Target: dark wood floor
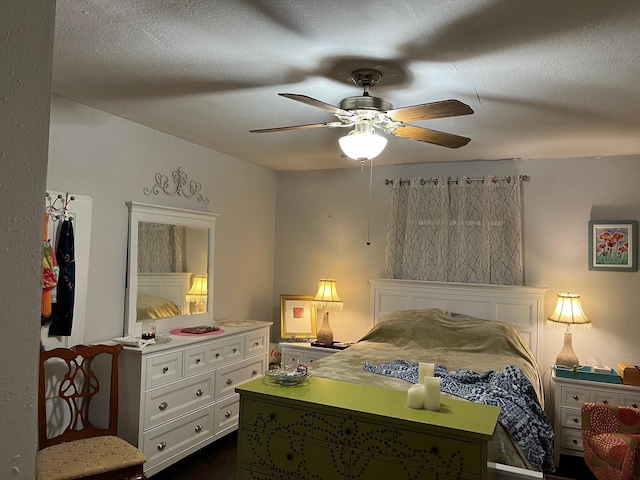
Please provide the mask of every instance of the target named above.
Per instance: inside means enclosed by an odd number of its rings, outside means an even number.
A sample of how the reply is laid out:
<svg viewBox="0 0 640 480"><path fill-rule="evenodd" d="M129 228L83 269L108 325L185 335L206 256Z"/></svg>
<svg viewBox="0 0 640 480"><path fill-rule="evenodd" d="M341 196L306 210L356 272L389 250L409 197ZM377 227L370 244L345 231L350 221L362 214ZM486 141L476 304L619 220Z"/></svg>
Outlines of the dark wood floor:
<svg viewBox="0 0 640 480"><path fill-rule="evenodd" d="M151 477L152 480L236 480L237 438L237 432L234 432L209 445ZM586 466L582 458L562 455L559 466L552 475L577 480L596 480Z"/></svg>
<svg viewBox="0 0 640 480"><path fill-rule="evenodd" d="M223 437L186 458L174 464L151 477L152 480L236 480L237 476L236 470L237 432L234 432Z"/></svg>

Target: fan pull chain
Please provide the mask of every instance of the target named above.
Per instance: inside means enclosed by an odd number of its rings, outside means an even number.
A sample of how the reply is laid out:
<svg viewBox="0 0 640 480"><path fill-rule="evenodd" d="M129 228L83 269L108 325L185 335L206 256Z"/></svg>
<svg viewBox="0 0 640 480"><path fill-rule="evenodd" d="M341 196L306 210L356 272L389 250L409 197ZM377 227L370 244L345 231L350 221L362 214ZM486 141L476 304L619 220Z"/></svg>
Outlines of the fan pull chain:
<svg viewBox="0 0 640 480"><path fill-rule="evenodd" d="M368 216L367 239L366 245L369 246L371 245L370 237L371 231L371 213L372 207L371 209L372 199L372 185L373 163L373 158L370 161L370 167L369 190L369 195Z"/></svg>

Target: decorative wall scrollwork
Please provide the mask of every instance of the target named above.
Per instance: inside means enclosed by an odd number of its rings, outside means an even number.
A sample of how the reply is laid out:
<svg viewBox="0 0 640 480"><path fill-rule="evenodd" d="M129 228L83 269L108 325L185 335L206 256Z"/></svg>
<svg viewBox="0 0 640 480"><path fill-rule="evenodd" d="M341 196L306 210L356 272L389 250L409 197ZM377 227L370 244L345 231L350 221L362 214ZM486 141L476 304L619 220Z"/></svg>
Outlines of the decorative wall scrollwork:
<svg viewBox="0 0 640 480"><path fill-rule="evenodd" d="M145 187L142 192L146 195L152 194L157 195L161 192L171 195L178 195L187 198L195 197L197 201L207 205L209 202L209 198L203 196L200 192L201 188L201 184L193 180L187 180L188 176L180 167L173 171L171 175L174 185L169 185L169 177L160 173L155 173L155 180L156 184L151 187ZM187 186L188 181L188 189L184 188Z"/></svg>

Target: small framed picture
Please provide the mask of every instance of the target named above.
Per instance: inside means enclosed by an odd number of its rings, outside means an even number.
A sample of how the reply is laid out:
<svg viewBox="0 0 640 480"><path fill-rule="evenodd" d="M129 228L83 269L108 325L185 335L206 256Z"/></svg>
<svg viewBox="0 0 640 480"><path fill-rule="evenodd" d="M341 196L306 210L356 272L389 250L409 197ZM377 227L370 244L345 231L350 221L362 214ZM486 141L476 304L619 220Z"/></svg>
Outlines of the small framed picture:
<svg viewBox="0 0 640 480"><path fill-rule="evenodd" d="M298 339L315 338L317 330L316 321L316 310L313 306L313 296L309 295L280 295L281 319L281 338Z"/></svg>
<svg viewBox="0 0 640 480"><path fill-rule="evenodd" d="M637 241L636 237L637 221L589 221L589 269L605 271L628 271L633 272L637 271Z"/></svg>

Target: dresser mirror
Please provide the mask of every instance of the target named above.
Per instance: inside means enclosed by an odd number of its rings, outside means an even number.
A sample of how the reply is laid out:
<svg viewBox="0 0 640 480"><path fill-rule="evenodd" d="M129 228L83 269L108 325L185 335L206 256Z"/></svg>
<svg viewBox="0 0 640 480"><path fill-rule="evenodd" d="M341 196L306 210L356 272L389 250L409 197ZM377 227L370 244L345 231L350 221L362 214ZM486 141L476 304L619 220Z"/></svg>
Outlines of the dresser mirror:
<svg viewBox="0 0 640 480"><path fill-rule="evenodd" d="M213 265L216 214L131 202L127 202L129 217L128 251L124 334L139 337L143 335L143 328L152 323L157 333L168 332L175 328L213 323Z"/></svg>

